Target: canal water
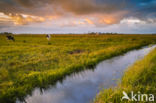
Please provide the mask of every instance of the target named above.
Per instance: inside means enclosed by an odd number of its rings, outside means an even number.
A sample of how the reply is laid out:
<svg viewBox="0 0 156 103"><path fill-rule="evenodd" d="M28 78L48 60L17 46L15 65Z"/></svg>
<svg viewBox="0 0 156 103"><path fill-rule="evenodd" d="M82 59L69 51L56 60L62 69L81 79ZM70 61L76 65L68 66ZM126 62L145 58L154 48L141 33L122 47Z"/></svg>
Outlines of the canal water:
<svg viewBox="0 0 156 103"><path fill-rule="evenodd" d="M153 46L149 47L144 47L140 49L136 50L133 50L124 54L124 55L117 56L107 60L105 60L96 65L94 69L91 69L85 70L81 72L72 74L72 75L65 77L62 82L58 81L55 86L50 86L50 88L46 89L41 92L42 91L38 88L35 89L32 93L32 95L28 95L25 99L26 102L29 103L88 103L92 102L98 92L102 89L113 87L117 85L123 75L124 71L131 65L138 60L142 58L147 54L148 54L150 50L154 48L156 46ZM19 101L16 102L19 103Z"/></svg>

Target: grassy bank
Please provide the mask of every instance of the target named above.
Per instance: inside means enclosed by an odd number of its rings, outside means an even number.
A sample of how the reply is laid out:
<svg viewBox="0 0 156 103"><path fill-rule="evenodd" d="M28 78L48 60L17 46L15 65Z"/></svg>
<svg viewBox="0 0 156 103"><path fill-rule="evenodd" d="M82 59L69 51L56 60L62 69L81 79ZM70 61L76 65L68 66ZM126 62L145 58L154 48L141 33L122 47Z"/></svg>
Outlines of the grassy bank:
<svg viewBox="0 0 156 103"><path fill-rule="evenodd" d="M123 93L121 92L125 91L128 95L130 98L131 96L131 91L138 95L144 94L148 94L148 97L146 101L146 97L142 98L140 95L140 102L138 96L136 96L137 101L140 103L155 103L155 102L149 101L149 94L152 94L156 96L156 49L155 49L151 52L146 56L145 56L143 60L140 60L135 63L135 64L128 68L128 69L125 73L121 81L121 83L117 88L109 89L104 90L100 92L97 96L95 100L95 103L119 103L123 102L124 103L126 102L130 103L132 102L137 103L137 102L133 100L134 101L130 100L131 101L123 100L121 101L122 96L123 98Z"/></svg>
<svg viewBox="0 0 156 103"><path fill-rule="evenodd" d="M5 35L0 35L0 103L8 103L15 102L16 98L22 99L26 94L30 94L32 90L36 87L46 88L50 84L54 84L58 80L60 80L67 75L84 69L87 67L91 67L101 61L112 57L118 55L122 54L132 49L138 48L145 45L151 44L156 42L156 36L152 35L141 35L143 36L135 35L78 35L53 35L50 41L47 41L45 35L15 35L15 42L6 40Z"/></svg>

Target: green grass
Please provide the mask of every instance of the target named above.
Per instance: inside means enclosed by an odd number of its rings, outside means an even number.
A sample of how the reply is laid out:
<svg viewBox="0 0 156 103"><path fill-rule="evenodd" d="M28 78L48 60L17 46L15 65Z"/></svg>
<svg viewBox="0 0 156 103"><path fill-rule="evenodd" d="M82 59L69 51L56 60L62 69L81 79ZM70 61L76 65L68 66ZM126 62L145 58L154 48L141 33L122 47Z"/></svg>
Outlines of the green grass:
<svg viewBox="0 0 156 103"><path fill-rule="evenodd" d="M153 51L148 54L148 55L144 57L144 59L137 61L135 64L128 68L129 69L125 72L123 77L122 78L121 82L118 87L114 88L107 89L100 92L97 96L95 100L95 103L129 103L133 102L137 103L134 101L129 101L125 100L121 101L122 95L123 97L122 91L126 91L126 92L130 97L131 95L131 91L133 91L137 95L139 91L142 94L152 94L156 96L156 49L153 50ZM139 103L148 103L146 102L144 97L144 101L140 101ZM137 100L139 99L136 96ZM153 103L155 102L151 102L149 103Z"/></svg>
<svg viewBox="0 0 156 103"><path fill-rule="evenodd" d="M0 35L0 103L8 103L15 102L16 98L23 99L26 95L31 93L32 90L36 87L46 88L50 84L55 84L59 80L60 80L67 75L71 74L71 73L86 69L86 67L91 67L95 65L101 61L112 57L118 55L122 54L132 49L136 49L149 44L156 43L156 36L152 35L94 35L53 35L50 41L47 41L45 35L15 35L15 42L6 40L5 35Z"/></svg>

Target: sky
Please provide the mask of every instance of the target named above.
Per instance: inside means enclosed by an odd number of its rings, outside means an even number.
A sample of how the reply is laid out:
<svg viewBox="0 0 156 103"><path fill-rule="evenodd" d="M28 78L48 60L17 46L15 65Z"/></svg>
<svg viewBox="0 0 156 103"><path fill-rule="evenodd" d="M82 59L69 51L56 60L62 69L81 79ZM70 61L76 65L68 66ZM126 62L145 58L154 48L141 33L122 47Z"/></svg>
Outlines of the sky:
<svg viewBox="0 0 156 103"><path fill-rule="evenodd" d="M102 32L106 33L107 32L128 33L132 33L136 34L137 33L141 34L146 33L156 33L156 0L0 0L0 32L26 33L41 33L39 34L46 33L79 33L98 32Z"/></svg>

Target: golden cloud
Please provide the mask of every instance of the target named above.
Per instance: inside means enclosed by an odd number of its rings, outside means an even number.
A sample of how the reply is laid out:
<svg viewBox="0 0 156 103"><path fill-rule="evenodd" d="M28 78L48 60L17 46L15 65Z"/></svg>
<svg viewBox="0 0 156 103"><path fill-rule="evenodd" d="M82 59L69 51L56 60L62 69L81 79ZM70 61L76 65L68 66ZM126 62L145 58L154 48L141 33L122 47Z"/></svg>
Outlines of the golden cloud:
<svg viewBox="0 0 156 103"><path fill-rule="evenodd" d="M31 23L39 22L43 22L46 20L42 17L33 16L21 14L16 14L8 13L10 14L6 14L4 15L8 16L9 19L16 25L25 25Z"/></svg>
<svg viewBox="0 0 156 103"><path fill-rule="evenodd" d="M54 20L56 21L55 23L57 24L57 20L58 18L63 21L67 21L67 19L69 20L72 25L76 24L77 25L95 25L95 26L103 24L108 24L108 25L112 24L119 23L122 18L121 19L120 14L123 18L125 16L119 13L120 6L111 6L114 4L110 3L106 4L96 3L95 0L12 0L15 2L12 4L10 4L1 0L4 2L0 2L0 12L4 12L15 25L24 25L32 23L41 22L43 22L49 20ZM84 16L83 21L80 22L76 22L72 24L72 19L71 22L68 18L73 18L78 20L75 21L78 21L81 17L79 16ZM92 17L91 19L89 18Z"/></svg>
<svg viewBox="0 0 156 103"><path fill-rule="evenodd" d="M89 24L93 24L95 23L91 20L87 18L84 20Z"/></svg>
<svg viewBox="0 0 156 103"><path fill-rule="evenodd" d="M104 24L102 23L110 25L111 24L115 24L119 22L118 20L112 17L108 17L106 18L101 19L100 18L99 23Z"/></svg>

